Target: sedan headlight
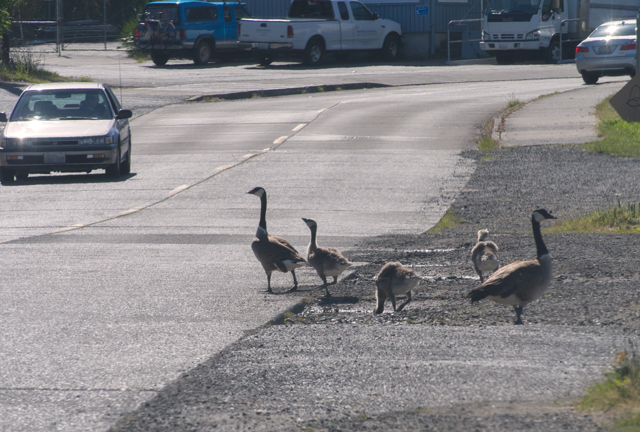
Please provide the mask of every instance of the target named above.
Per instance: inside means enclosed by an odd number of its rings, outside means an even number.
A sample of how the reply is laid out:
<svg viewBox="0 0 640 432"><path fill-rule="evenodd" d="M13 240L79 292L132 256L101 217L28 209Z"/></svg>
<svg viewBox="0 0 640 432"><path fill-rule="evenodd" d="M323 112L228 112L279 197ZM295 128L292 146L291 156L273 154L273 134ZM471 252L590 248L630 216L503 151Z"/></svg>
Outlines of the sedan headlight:
<svg viewBox="0 0 640 432"><path fill-rule="evenodd" d="M536 30L529 32L526 36L526 40L539 40L540 38L540 31L536 29Z"/></svg>
<svg viewBox="0 0 640 432"><path fill-rule="evenodd" d="M26 146L30 146L31 144L30 140L26 139L11 138L1 137L0 140L0 147L7 147L5 148L13 147Z"/></svg>

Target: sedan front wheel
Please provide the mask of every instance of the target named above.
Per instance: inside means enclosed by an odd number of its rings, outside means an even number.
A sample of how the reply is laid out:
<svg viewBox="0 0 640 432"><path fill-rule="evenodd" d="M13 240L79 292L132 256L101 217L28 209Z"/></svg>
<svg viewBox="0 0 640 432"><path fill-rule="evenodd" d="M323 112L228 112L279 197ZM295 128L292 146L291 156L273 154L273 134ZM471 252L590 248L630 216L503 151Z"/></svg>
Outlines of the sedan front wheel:
<svg viewBox="0 0 640 432"><path fill-rule="evenodd" d="M113 164L107 167L105 171L106 176L110 178L119 178L121 174L121 153L120 146L118 143L117 149L117 153L116 162Z"/></svg>

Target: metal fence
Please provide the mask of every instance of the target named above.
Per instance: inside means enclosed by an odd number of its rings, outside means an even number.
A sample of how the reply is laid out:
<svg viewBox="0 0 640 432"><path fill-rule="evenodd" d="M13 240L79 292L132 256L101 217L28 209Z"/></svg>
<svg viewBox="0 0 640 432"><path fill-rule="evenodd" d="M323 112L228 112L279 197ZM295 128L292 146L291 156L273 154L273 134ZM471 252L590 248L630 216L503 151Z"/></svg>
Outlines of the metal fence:
<svg viewBox="0 0 640 432"><path fill-rule="evenodd" d="M450 63L451 59L451 45L455 44L460 46L460 55L462 58L462 48L463 44L477 42L481 41L481 38L474 39L470 37L474 32L478 32L479 35L481 31L481 24L484 19L478 18L480 19L473 19L453 20L449 21L447 29L447 58ZM457 34L460 34L460 39L454 40L451 39L451 27L457 27ZM477 55L481 56L482 54L478 52Z"/></svg>
<svg viewBox="0 0 640 432"><path fill-rule="evenodd" d="M135 16L134 11L110 5L105 0L100 7L93 9L91 13L79 13L73 10L67 11L63 18L59 19L55 1L47 1L48 8L42 6L39 10L28 13L24 11L16 13L18 19L12 22L10 29L10 42L11 50L18 52L45 53L80 50L113 49L113 44L107 43L119 40L121 31L128 18Z"/></svg>

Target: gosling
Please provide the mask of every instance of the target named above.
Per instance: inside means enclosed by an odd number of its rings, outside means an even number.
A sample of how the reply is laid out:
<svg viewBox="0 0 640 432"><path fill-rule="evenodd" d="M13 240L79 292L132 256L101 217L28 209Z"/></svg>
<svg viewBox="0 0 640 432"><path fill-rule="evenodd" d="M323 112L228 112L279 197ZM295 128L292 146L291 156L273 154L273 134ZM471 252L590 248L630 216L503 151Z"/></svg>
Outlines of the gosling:
<svg viewBox="0 0 640 432"><path fill-rule="evenodd" d="M395 312L400 312L412 299L412 290L417 286L421 279L414 271L404 266L399 262L389 262L384 265L376 277L376 299L377 305L374 314L379 314L383 312L386 300L390 299ZM407 294L407 300L396 308L396 295Z"/></svg>

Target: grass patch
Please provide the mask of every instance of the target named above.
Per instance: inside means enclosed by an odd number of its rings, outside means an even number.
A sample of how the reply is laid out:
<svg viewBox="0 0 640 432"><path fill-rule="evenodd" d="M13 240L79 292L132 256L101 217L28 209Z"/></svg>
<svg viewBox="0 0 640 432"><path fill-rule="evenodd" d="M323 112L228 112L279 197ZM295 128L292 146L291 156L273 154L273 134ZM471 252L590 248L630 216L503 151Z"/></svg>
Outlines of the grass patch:
<svg viewBox="0 0 640 432"><path fill-rule="evenodd" d="M585 233L619 233L636 234L640 233L640 203L636 204L628 204L624 206L618 201L617 207L596 211L586 216L568 219L561 222L549 228L545 229L545 232L552 233L578 232Z"/></svg>
<svg viewBox="0 0 640 432"><path fill-rule="evenodd" d="M436 225L428 230L425 234L435 234L445 229L451 228L455 226L464 221L463 219L453 214L453 210L450 208Z"/></svg>
<svg viewBox="0 0 640 432"><path fill-rule="evenodd" d="M617 113L610 103L610 98L607 98L596 106L596 116L599 120L598 129L599 135L603 140L584 144L582 145L586 150L598 153L607 154L623 157L640 157L640 123L630 123L623 120Z"/></svg>
<svg viewBox="0 0 640 432"><path fill-rule="evenodd" d="M631 348L618 353L614 366L613 371L606 373L603 381L589 388L586 395L578 402L578 408L585 411L599 412L613 416L613 422L609 430L620 432L640 431L640 359L636 351L635 346L631 345Z"/></svg>
<svg viewBox="0 0 640 432"><path fill-rule="evenodd" d="M498 142L493 139L493 130L496 121L501 122L507 117L524 106L525 104L516 99L511 99L503 111L497 118L488 120L485 124L481 136L477 141L479 150L484 151L496 150L500 147ZM500 124L497 131L502 132Z"/></svg>
<svg viewBox="0 0 640 432"><path fill-rule="evenodd" d="M498 142L494 140L492 136L493 134L494 122L500 120L494 119L490 119L484 125L481 137L477 141L478 145L478 149L482 151L486 151L495 150L499 148Z"/></svg>
<svg viewBox="0 0 640 432"><path fill-rule="evenodd" d="M150 51L141 50L136 47L133 41L133 35L139 23L137 17L132 17L123 26L120 34L122 42L122 46L118 48L124 48L127 52L128 57L134 59L139 63L151 59Z"/></svg>
<svg viewBox="0 0 640 432"><path fill-rule="evenodd" d="M76 81L61 76L56 73L44 70L41 66L41 62L33 57L32 53L14 53L11 57L11 62L7 65L4 64L0 65L0 81L7 82L22 82L41 83L71 81ZM91 81L87 78L81 78L80 81Z"/></svg>

